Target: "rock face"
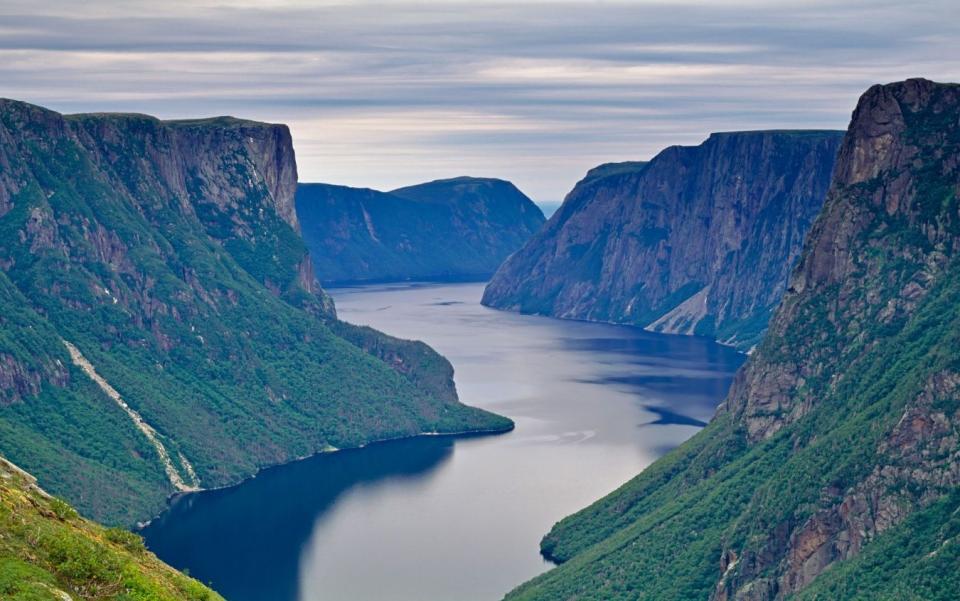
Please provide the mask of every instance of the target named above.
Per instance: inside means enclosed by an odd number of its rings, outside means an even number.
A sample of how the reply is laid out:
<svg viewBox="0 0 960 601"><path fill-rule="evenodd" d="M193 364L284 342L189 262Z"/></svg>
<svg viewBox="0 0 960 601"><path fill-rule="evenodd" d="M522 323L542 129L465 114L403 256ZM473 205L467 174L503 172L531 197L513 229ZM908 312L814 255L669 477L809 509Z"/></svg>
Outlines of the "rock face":
<svg viewBox="0 0 960 601"><path fill-rule="evenodd" d="M297 195L297 212L303 225L303 235L315 264L317 277L325 283L422 279L452 279L475 280L489 277L506 257L521 247L544 223L541 210L511 183L495 179L461 177L402 188L388 193L326 184L300 184Z"/></svg>
<svg viewBox="0 0 960 601"><path fill-rule="evenodd" d="M783 292L789 271L799 254L806 233L824 200L842 131L761 131L713 134L699 147L669 147L647 163L616 163L595 168L577 185L542 231L503 264L486 289L482 302L491 307L569 318L632 324L663 332L706 335L746 349L756 343Z"/></svg>
<svg viewBox="0 0 960 601"><path fill-rule="evenodd" d="M747 548L751 562L732 574L718 591L717 598L735 598L770 568L776 577L766 598L781 598L810 584L830 563L857 555L865 543L960 484L960 373L954 357L942 363L937 355L953 346L957 332L951 309L937 311L934 322L924 322L929 307L954 302L960 273L956 260L960 246L960 85L940 85L922 79L872 88L861 98L843 145L828 200L761 351L738 376L720 412L728 412L743 425L752 444L768 438L819 409L830 394L843 386L844 367L872 362L893 335L925 336L917 351L926 357L889 363L910 381L900 405L872 452L873 463L852 486L834 492L836 499L793 527L788 540L772 543L778 553L771 558ZM856 382L866 392L868 382Z"/></svg>
<svg viewBox="0 0 960 601"><path fill-rule="evenodd" d="M333 304L316 281L295 212L296 166L287 127L228 118L166 122L142 115L63 115L21 102L0 100L0 452L36 475L47 489L67 498L85 512L107 522L131 524L161 510L166 496L184 483L207 488L232 484L264 467L335 447L344 448L380 439L429 432L506 429L510 421L459 404L447 362L426 346L336 322Z"/></svg>
<svg viewBox="0 0 960 601"><path fill-rule="evenodd" d="M509 599L687 599L742 600L890 598L953 599L960 581L955 568L960 559L960 363L957 358L960 303L960 85L910 80L871 88L861 98L843 142L824 209L814 225L765 339L736 377L730 393L707 428L612 495L558 524L542 543L545 552L566 564L516 590Z"/></svg>

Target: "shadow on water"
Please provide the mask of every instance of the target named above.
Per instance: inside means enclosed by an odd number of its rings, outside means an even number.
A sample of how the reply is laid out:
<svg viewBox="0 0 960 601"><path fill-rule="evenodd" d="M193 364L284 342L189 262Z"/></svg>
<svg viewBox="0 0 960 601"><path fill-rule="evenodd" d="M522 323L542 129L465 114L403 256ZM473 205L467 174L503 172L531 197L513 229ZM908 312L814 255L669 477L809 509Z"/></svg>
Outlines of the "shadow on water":
<svg viewBox="0 0 960 601"><path fill-rule="evenodd" d="M715 344L704 344L704 338L689 336L663 335L628 326L608 325L611 329L621 335L614 337L568 337L561 340L564 347L570 350L590 352L602 351L616 353L641 364L682 364L687 367L698 364L723 369L730 368L734 371L745 360L746 356L733 348ZM623 335L628 331L631 335Z"/></svg>
<svg viewBox="0 0 960 601"><path fill-rule="evenodd" d="M656 420L642 425L682 425L698 427L703 427L708 424L704 421L658 407L649 405L643 405L646 410L659 416Z"/></svg>
<svg viewBox="0 0 960 601"><path fill-rule="evenodd" d="M354 487L392 479L411 481L424 478L452 457L456 437L432 436L377 443L364 448L325 454L264 471L241 486L186 495L174 500L169 509L141 531L149 548L162 559L181 569L188 567L192 576L206 583L232 601L274 600L292 601L298 598L300 553L310 537L317 520L333 507L338 497Z"/></svg>
<svg viewBox="0 0 960 601"><path fill-rule="evenodd" d="M635 337L613 338L570 338L562 341L566 348L583 351L616 353L616 358L610 361L618 363L629 357L630 374L618 373L574 380L581 383L608 386L625 391L637 397L640 406L658 417L644 425L682 425L703 427L715 411L717 403L725 397L733 375L746 359L745 355L731 348L705 344L691 337L667 336L638 332ZM645 401L651 399L669 399L670 408Z"/></svg>

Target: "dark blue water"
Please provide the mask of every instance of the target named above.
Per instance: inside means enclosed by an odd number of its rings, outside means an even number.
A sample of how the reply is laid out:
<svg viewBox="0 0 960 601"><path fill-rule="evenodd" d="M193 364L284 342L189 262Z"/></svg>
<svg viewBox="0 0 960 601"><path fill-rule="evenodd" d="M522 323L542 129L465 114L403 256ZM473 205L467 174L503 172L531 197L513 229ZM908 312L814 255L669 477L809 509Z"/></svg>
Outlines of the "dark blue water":
<svg viewBox="0 0 960 601"><path fill-rule="evenodd" d="M493 311L479 306L482 284L379 286L333 290L342 319L370 325L394 335L426 341L452 360L462 400L513 417L518 427L508 435L468 438L424 437L328 454L266 471L235 488L184 496L144 531L149 547L165 560L212 585L232 601L462 601L499 599L511 588L550 567L538 554L538 541L555 521L604 495L695 432L712 414L744 356L706 340L653 334L633 328L563 321Z"/></svg>

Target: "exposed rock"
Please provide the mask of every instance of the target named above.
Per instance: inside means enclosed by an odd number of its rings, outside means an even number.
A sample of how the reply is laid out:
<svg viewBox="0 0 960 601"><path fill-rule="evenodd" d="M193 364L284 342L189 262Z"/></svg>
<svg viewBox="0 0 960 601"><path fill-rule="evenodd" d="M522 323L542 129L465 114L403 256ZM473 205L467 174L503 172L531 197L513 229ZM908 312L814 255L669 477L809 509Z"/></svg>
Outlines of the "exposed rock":
<svg viewBox="0 0 960 601"><path fill-rule="evenodd" d="M41 381L41 375L26 368L11 355L0 353L0 396L0 403L7 404L20 401L26 396L35 395L39 393Z"/></svg>
<svg viewBox="0 0 960 601"><path fill-rule="evenodd" d="M486 289L482 303L498 308L570 318L633 324L664 332L708 335L747 349L759 340L772 309L776 306L807 231L823 202L842 132L768 131L712 134L701 146L667 148L648 163L616 163L595 168L577 185L542 231L503 264Z"/></svg>

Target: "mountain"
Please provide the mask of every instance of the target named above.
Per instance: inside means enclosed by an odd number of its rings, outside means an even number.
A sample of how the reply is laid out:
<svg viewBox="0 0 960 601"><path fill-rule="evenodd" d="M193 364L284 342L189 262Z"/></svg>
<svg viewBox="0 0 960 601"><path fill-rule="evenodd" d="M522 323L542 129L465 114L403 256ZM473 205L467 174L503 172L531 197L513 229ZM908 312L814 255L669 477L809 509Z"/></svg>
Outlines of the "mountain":
<svg viewBox="0 0 960 601"><path fill-rule="evenodd" d="M0 457L0 560L0 598L9 601L30 601L160 599L167 601L214 601L222 598L195 580L181 574L160 561L144 547L142 539L136 534L117 528L106 529L82 518L64 501L51 496L38 486L34 477Z"/></svg>
<svg viewBox="0 0 960 601"><path fill-rule="evenodd" d="M387 193L372 190L322 184L300 184L297 193L296 208L318 277L324 283L444 279L475 280L488 278L506 257L521 247L544 223L541 210L511 183L496 179L460 177L403 188Z"/></svg>
<svg viewBox="0 0 960 601"><path fill-rule="evenodd" d="M508 595L511 600L551 599L696 599L760 601L779 599L955 599L960 581L960 321L960 85L910 80L871 88L861 98L844 139L824 209L812 229L766 337L739 373L710 425L608 497L557 524L543 542L542 550L563 564Z"/></svg>
<svg viewBox="0 0 960 601"><path fill-rule="evenodd" d="M791 268L799 254L805 234L822 206L842 133L830 131L759 131L712 134L701 146L667 148L650 161L606 164L592 169L575 187L545 227L496 271L481 301L491 307L565 318L639 325L655 331L705 335L747 350L758 341L783 292Z"/></svg>
<svg viewBox="0 0 960 601"><path fill-rule="evenodd" d="M403 341L337 321L333 305L316 281L295 213L296 163L287 127L228 118L166 122L142 115L99 114L66 116L22 102L3 99L0 103L0 453L35 475L46 489L71 501L83 514L111 524L131 524L159 512L172 492L231 485L269 466L327 450L420 433L507 429L510 421L457 402L450 363L421 343Z"/></svg>

